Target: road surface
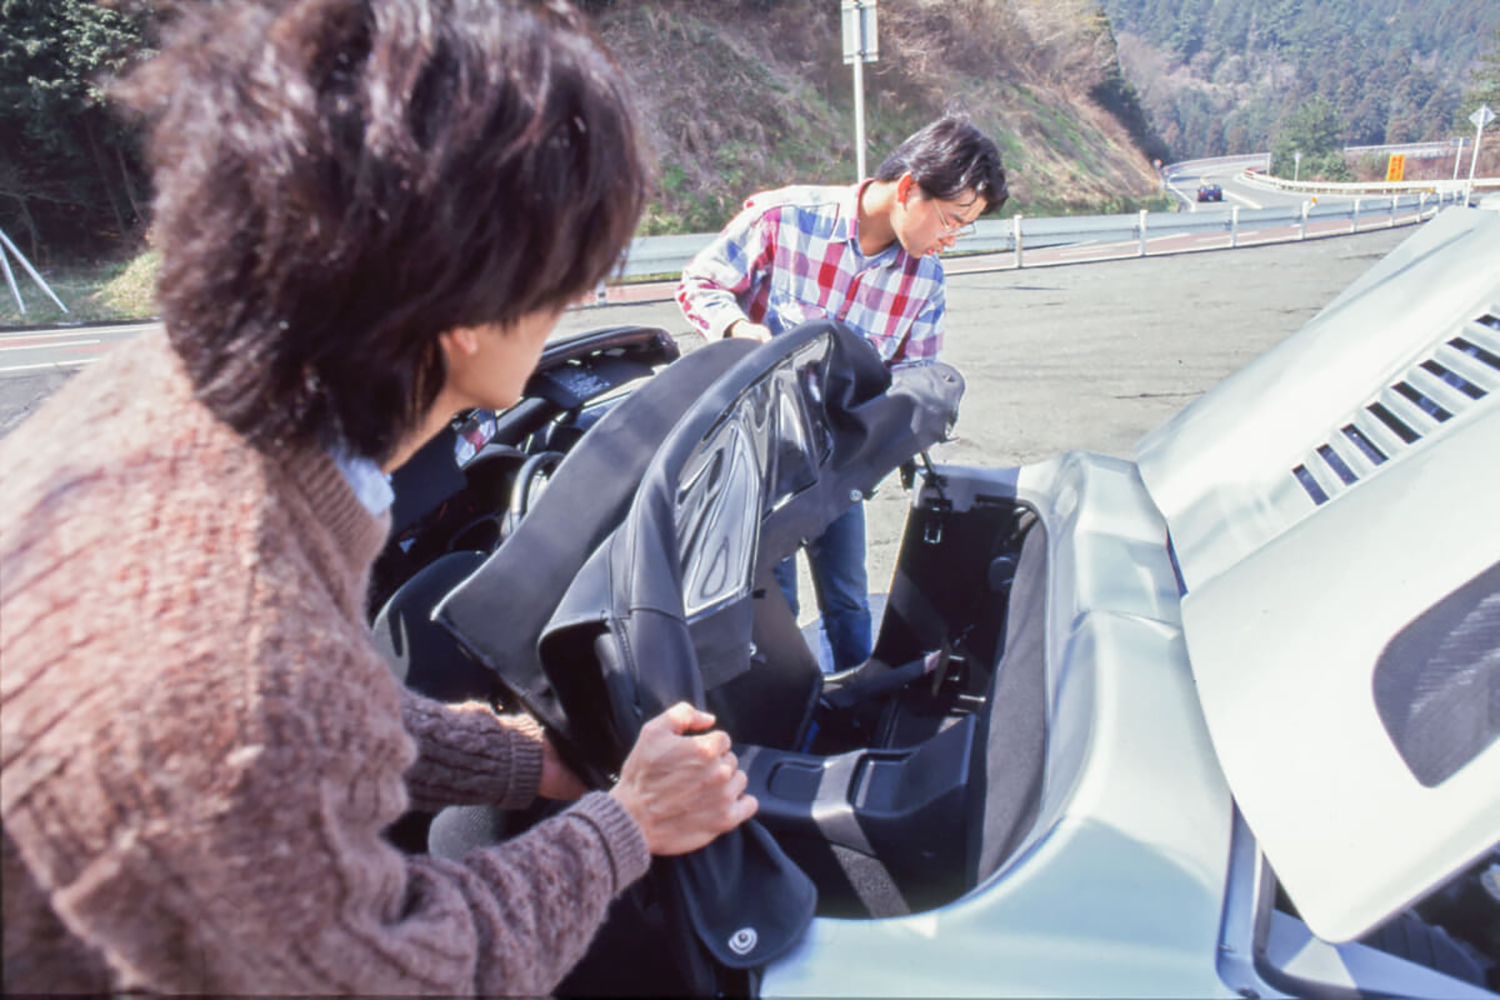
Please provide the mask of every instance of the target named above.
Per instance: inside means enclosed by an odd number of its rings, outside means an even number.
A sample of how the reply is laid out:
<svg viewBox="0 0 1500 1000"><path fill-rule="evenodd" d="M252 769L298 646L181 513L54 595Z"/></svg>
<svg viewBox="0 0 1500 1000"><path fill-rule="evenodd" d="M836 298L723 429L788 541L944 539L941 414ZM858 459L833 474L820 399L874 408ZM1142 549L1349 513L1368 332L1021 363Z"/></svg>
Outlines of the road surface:
<svg viewBox="0 0 1500 1000"><path fill-rule="evenodd" d="M1299 327L1414 229L1377 229L1352 236L1216 252L1142 258L1075 266L979 271L953 267L948 290L949 319L944 359L964 373L967 389L954 439L933 449L934 460L1002 467L1028 463L1074 448L1130 457L1136 440L1202 392ZM572 310L561 319L558 335L626 322L666 328L689 349L700 343L666 293L656 290L654 300ZM868 504L871 584L885 590L897 553L907 500L892 476ZM0 373L0 435L11 429L77 368L50 367ZM50 341L59 358L75 358L141 328L76 330ZM37 336L7 340L9 358L29 358Z"/></svg>
<svg viewBox="0 0 1500 1000"><path fill-rule="evenodd" d="M1252 166L1265 167L1265 157L1259 156L1230 161L1196 164L1169 165L1164 176L1168 190L1179 198L1190 212L1226 210L1234 204L1249 209L1299 207L1309 196L1302 193L1278 190L1247 183L1242 179L1245 169ZM1225 193L1223 203L1198 202L1196 197L1199 186L1206 183L1218 183ZM1319 201L1350 201L1356 196L1323 193L1317 196Z"/></svg>

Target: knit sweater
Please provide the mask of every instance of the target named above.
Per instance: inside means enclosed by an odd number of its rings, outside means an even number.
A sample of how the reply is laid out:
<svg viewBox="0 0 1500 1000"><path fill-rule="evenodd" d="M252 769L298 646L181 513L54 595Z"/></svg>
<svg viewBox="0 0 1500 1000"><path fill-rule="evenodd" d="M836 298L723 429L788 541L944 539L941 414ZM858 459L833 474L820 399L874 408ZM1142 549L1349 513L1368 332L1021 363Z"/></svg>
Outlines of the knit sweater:
<svg viewBox="0 0 1500 1000"><path fill-rule="evenodd" d="M373 647L361 611L368 573L389 525L364 510L330 458L316 450L272 455L253 449L201 405L164 335L142 334L72 381L0 446L0 809L3 818L4 986L6 993L117 989L224 994L545 994L579 960L615 895L644 874L650 860L640 830L613 798L597 792L524 834L456 861L398 853L381 835L409 806L468 801L523 806L536 796L541 766L540 734L534 723L496 715L487 705L442 706L404 692Z"/></svg>

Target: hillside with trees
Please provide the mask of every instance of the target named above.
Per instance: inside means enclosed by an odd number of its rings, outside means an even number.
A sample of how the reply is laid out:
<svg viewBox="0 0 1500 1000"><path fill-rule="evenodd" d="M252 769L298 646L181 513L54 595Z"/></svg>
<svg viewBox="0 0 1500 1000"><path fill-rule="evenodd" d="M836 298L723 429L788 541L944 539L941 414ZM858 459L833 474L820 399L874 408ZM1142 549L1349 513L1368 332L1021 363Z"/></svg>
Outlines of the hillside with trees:
<svg viewBox="0 0 1500 1000"><path fill-rule="evenodd" d="M107 110L102 83L146 46L153 15L149 9L127 10L86 0L0 0L0 228L35 257L48 245L72 249L97 241L118 245L139 233L148 197L134 132Z"/></svg>
<svg viewBox="0 0 1500 1000"><path fill-rule="evenodd" d="M1491 0L1103 0L1116 31L1126 75L1139 92L1149 119L1176 158L1265 151L1288 123L1313 132L1331 127L1338 145L1365 145L1445 138L1464 134L1465 90L1500 27L1500 5Z"/></svg>
<svg viewBox="0 0 1500 1000"><path fill-rule="evenodd" d="M632 78L658 165L658 187L642 229L648 233L708 231L721 225L754 189L796 182L845 182L855 176L851 68L843 63L837 0L583 0L602 37ZM965 110L998 141L1011 175L1012 210L1034 215L1070 211L1124 211L1160 197L1149 155L1157 151L1117 57L1114 36L1098 0L881 0L879 61L866 67L867 159L871 171L898 140L947 108ZM138 164L136 136L109 115L101 87L108 74L148 48L168 0L0 0L0 226L30 255L46 262L137 249L147 233L147 182Z"/></svg>

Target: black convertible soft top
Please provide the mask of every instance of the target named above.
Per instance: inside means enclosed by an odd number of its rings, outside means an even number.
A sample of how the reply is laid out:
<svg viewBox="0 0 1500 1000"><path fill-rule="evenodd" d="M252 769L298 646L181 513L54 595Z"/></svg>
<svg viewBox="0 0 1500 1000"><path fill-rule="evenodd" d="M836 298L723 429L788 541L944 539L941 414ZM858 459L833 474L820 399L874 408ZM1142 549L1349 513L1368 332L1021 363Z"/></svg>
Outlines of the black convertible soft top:
<svg viewBox="0 0 1500 1000"><path fill-rule="evenodd" d="M602 420L559 465L542 503L477 571L440 604L435 617L553 733L569 763L599 785L608 784L646 720L680 699L714 710L736 742L795 738L817 695L820 678L811 654L775 656L794 621L768 570L869 492L891 469L946 436L964 387L956 371L940 364L889 372L866 340L837 322L819 320L756 347L740 341L715 342L666 367ZM760 967L794 945L813 914L817 891L759 823L753 821L696 853L652 866L657 890L694 930L698 945L682 956L689 967L711 961L737 970Z"/></svg>

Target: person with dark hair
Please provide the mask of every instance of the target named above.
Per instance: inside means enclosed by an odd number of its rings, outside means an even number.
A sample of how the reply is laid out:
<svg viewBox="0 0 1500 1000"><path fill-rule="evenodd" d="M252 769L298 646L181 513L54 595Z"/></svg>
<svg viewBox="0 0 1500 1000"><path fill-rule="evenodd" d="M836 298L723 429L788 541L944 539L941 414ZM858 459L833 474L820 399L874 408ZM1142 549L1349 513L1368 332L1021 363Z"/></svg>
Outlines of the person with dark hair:
<svg viewBox="0 0 1500 1000"><path fill-rule="evenodd" d="M689 852L742 823L757 808L724 734L707 714L681 703L646 724L610 792L585 792L536 722L477 703L443 706L404 691L373 646L362 608L371 566L389 528L389 472L462 409L514 405L560 311L610 270L637 223L648 177L622 75L562 0L224 0L180 5L159 54L127 79L119 92L149 120L164 332L143 333L76 378L0 445L0 814L3 818L4 986L6 993L139 991L211 994L547 994L582 956L613 899L645 873L651 856ZM400 854L382 834L405 810L459 802L524 807L540 796L578 801L515 838L456 860Z"/></svg>
<svg viewBox="0 0 1500 1000"><path fill-rule="evenodd" d="M752 195L728 226L684 270L676 297L687 319L710 338L733 336L765 340L804 322L827 317L840 320L863 335L889 367L924 364L935 361L942 344L945 303L943 268L936 255L952 246L980 215L1000 210L1008 196L1005 173L997 146L964 116L949 113L913 134L882 162L874 177L852 186L794 186ZM864 510L858 502L806 548L834 671L856 666L869 658L872 642L865 564ZM791 557L776 567L776 577L795 615L798 609L795 564Z"/></svg>

